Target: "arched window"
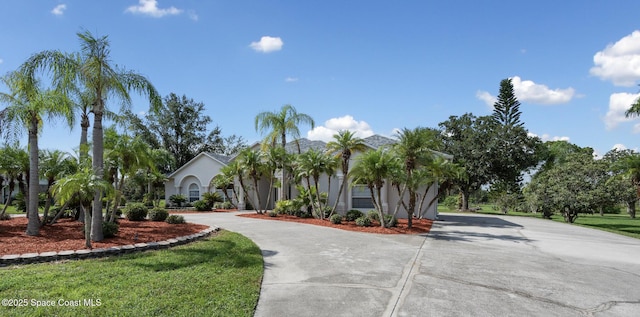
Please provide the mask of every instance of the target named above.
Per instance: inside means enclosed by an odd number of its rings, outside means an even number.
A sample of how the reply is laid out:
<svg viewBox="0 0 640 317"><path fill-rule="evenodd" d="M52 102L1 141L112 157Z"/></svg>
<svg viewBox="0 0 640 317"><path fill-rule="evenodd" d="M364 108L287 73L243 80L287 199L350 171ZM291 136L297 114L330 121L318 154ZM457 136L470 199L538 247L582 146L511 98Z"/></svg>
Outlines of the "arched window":
<svg viewBox="0 0 640 317"><path fill-rule="evenodd" d="M199 200L200 198L200 194L199 187L197 184L193 183L189 185L189 202L193 202Z"/></svg>

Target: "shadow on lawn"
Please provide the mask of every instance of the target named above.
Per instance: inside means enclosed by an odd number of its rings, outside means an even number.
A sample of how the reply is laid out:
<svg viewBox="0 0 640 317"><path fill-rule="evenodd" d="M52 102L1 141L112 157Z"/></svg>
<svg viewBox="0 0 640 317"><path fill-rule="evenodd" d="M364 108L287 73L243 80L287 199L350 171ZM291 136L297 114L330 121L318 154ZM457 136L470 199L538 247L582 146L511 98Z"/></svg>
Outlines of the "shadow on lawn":
<svg viewBox="0 0 640 317"><path fill-rule="evenodd" d="M263 264L262 255L259 249L255 247L239 245L233 241L221 240L214 238L209 239L185 246L166 250L158 252L148 252L132 255L132 266L148 269L156 272L177 270L202 265L211 265L221 267L234 267L239 268Z"/></svg>

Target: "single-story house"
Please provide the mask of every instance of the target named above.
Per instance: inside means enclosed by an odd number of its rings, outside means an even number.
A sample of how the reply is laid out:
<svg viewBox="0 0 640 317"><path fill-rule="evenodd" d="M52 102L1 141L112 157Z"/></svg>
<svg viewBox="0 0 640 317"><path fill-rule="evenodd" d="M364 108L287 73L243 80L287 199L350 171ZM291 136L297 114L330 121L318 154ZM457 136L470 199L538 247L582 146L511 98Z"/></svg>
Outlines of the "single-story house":
<svg viewBox="0 0 640 317"><path fill-rule="evenodd" d="M168 176L168 180L165 184L167 201L171 195L179 193L188 197L189 201L199 200L203 192L210 191L209 184L212 178L217 175L222 167L238 157L229 158L219 155L206 153L202 153ZM369 190L365 185L347 183L337 205L337 212L344 214L347 210L355 209L366 211L374 209ZM269 180L265 178L260 181L258 185L260 196L267 209L273 209L276 201L288 197L295 197L298 193L294 185L289 185L286 189L286 194L279 188L273 188L273 192L269 196ZM339 167L334 176L323 175L319 181L319 188L324 192L328 192L329 205L333 205L337 199L340 185L344 177ZM298 146L301 152L305 152L310 149L323 150L327 147L324 141L314 141L302 138L294 142L289 142L286 146L286 150L291 153L298 153ZM393 211L399 199L398 190L386 183L382 191L382 206L385 212ZM366 145L371 149L375 149L395 143L393 139L378 135L374 135L363 139ZM238 207L241 211L246 208L245 200L254 203L256 196L246 199L245 195L254 195L253 191L245 194L237 183L235 187L238 193L239 199ZM437 204L433 204L425 214L428 219L437 219ZM438 189L436 184L428 189L426 200L427 202L437 195ZM406 212L401 206L398 216L402 218L408 217ZM358 153L353 153L351 158L350 167L354 166ZM256 143L251 147L255 150L260 150L260 144ZM282 173L277 173L278 182L282 183ZM450 159L450 155L442 153L436 153ZM251 183L247 180L245 184Z"/></svg>

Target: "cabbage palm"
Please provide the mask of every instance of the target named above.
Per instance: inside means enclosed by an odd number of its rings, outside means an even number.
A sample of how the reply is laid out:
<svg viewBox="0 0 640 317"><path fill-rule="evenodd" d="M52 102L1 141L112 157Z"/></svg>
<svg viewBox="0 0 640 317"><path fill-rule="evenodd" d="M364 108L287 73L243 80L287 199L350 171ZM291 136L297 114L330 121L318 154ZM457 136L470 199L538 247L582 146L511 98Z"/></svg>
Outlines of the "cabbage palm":
<svg viewBox="0 0 640 317"><path fill-rule="evenodd" d="M262 134L266 133L265 143L275 146L279 139L282 148L286 148L286 142L287 135L292 136L296 141L300 136L299 124L308 124L312 129L316 126L314 120L307 114L297 112L296 108L288 104L282 107L279 112L271 112L267 111L259 113L255 118L255 129ZM282 174L283 183L282 185L283 193L286 193L286 168L283 167ZM300 149L298 145L298 153L300 153ZM284 167L284 158L282 164Z"/></svg>
<svg viewBox="0 0 640 317"><path fill-rule="evenodd" d="M344 190L348 177L350 161L353 152L364 152L368 148L363 139L356 137L354 132L347 130L342 130L333 135L334 140L328 142L326 146L328 151L331 153L335 153L336 157L341 158L341 165L343 178L341 182L337 198L332 208L332 212L336 209Z"/></svg>
<svg viewBox="0 0 640 317"><path fill-rule="evenodd" d="M66 95L54 90L42 90L39 86L38 81L21 72L12 72L2 78L2 82L9 88L10 93L0 93L0 101L9 105L0 112L0 126L10 129L12 125L20 126L28 130L29 158L29 169L27 215L29 220L26 231L26 235L35 236L39 234L40 222L38 211L39 174L38 135L42 127L43 116L51 119L55 117L65 117L69 125L73 125L72 104Z"/></svg>

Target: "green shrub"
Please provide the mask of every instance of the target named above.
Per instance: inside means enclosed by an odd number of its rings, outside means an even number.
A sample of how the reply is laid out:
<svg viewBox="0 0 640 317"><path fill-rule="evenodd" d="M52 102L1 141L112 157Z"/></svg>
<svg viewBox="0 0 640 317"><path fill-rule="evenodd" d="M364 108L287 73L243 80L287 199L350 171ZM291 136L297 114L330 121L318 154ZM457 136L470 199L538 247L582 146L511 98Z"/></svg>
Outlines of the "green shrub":
<svg viewBox="0 0 640 317"><path fill-rule="evenodd" d="M169 215L168 211L163 208L159 207L156 207L150 210L148 215L150 220L155 221L165 221Z"/></svg>
<svg viewBox="0 0 640 317"><path fill-rule="evenodd" d="M185 195L179 194L174 194L169 197L169 199L173 205L174 203L176 207L181 207L183 203L187 201L187 197Z"/></svg>
<svg viewBox="0 0 640 317"><path fill-rule="evenodd" d="M297 205L294 201L290 200L281 200L276 202L276 207L275 205L274 211L280 214L294 215L299 209Z"/></svg>
<svg viewBox="0 0 640 317"><path fill-rule="evenodd" d="M380 221L379 215L377 211L375 210L372 210L368 211L367 215L371 220Z"/></svg>
<svg viewBox="0 0 640 317"><path fill-rule="evenodd" d="M197 200L192 203L194 208L198 211L211 211L212 206L207 203L206 201L202 200Z"/></svg>
<svg viewBox="0 0 640 317"><path fill-rule="evenodd" d="M230 201L226 201L222 203L222 209L231 209L233 206L231 202Z"/></svg>
<svg viewBox="0 0 640 317"><path fill-rule="evenodd" d="M202 196L202 200L206 202L209 206L209 210L210 209L214 206L214 204L218 202L222 202L223 200L222 196L217 192L204 192Z"/></svg>
<svg viewBox="0 0 640 317"><path fill-rule="evenodd" d="M119 230L119 226L117 223L113 222L104 221L102 225L104 238L110 238L115 237Z"/></svg>
<svg viewBox="0 0 640 317"><path fill-rule="evenodd" d="M181 215L169 215L166 220L167 223L172 224L184 224L185 222L185 220L183 216Z"/></svg>
<svg viewBox="0 0 640 317"><path fill-rule="evenodd" d="M338 214L335 214L330 217L330 222L334 224L341 224L342 218L342 216Z"/></svg>
<svg viewBox="0 0 640 317"><path fill-rule="evenodd" d="M279 214L275 211L269 211L268 214L269 217L275 217Z"/></svg>
<svg viewBox="0 0 640 317"><path fill-rule="evenodd" d="M386 227L397 227L398 222L396 218L391 215L384 215L384 218Z"/></svg>
<svg viewBox="0 0 640 317"><path fill-rule="evenodd" d="M371 225L371 219L365 216L361 216L355 220L357 226L366 227L372 226Z"/></svg>
<svg viewBox="0 0 640 317"><path fill-rule="evenodd" d="M221 202L216 202L215 204L214 202L213 209L223 209L223 203Z"/></svg>
<svg viewBox="0 0 640 317"><path fill-rule="evenodd" d="M361 217L365 215L361 212L361 211L353 209L351 210L350 210L346 213L345 218L346 221L355 221L356 219Z"/></svg>
<svg viewBox="0 0 640 317"><path fill-rule="evenodd" d="M125 213L127 219L131 221L141 221L145 219L148 213L148 208L142 203L128 203L124 208L124 215Z"/></svg>
<svg viewBox="0 0 640 317"><path fill-rule="evenodd" d="M443 203L448 209L452 211L457 209L458 207L458 197L456 196L449 196L447 197L446 197Z"/></svg>

